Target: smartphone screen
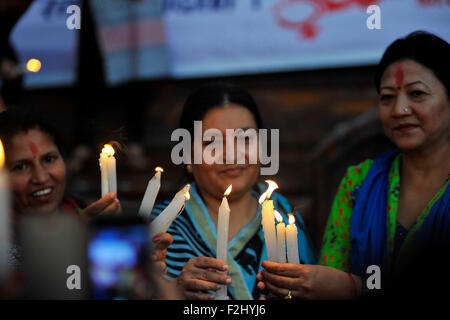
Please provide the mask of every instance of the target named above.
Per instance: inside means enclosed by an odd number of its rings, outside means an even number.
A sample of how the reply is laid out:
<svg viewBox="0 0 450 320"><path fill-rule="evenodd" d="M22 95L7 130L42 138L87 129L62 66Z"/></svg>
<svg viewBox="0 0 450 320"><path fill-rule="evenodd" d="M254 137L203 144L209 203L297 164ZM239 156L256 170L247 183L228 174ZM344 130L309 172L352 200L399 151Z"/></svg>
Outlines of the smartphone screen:
<svg viewBox="0 0 450 320"><path fill-rule="evenodd" d="M139 219L126 220L122 219L101 220L94 224L88 246L89 277L90 278L92 298L96 300L117 300L144 299L148 298L149 286L149 233L148 226Z"/></svg>

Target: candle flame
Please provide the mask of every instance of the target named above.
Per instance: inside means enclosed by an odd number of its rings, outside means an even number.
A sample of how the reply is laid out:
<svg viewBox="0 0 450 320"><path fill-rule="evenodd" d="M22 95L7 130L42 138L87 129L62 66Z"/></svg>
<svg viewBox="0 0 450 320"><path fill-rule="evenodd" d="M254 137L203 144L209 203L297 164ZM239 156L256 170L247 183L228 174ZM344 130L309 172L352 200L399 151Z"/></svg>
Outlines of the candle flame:
<svg viewBox="0 0 450 320"><path fill-rule="evenodd" d="M224 193L224 196L228 196L231 192L232 188L232 185L230 185L226 190Z"/></svg>
<svg viewBox="0 0 450 320"><path fill-rule="evenodd" d="M283 223L283 219L280 213L276 210L274 210L274 214L277 221L281 223L282 221Z"/></svg>
<svg viewBox="0 0 450 320"><path fill-rule="evenodd" d="M190 184L187 184L184 189L185 189L184 195L186 200L189 200L191 196L190 195L189 191L190 187Z"/></svg>
<svg viewBox="0 0 450 320"><path fill-rule="evenodd" d="M26 69L30 72L34 72L35 73L40 71L42 65L40 61L37 59L36 59L32 58L34 59L29 59L26 65Z"/></svg>
<svg viewBox="0 0 450 320"><path fill-rule="evenodd" d="M261 204L267 199L269 199L274 190L278 188L278 186L274 181L270 180L265 180L265 181L268 185L268 189L263 193L259 199L259 203Z"/></svg>
<svg viewBox="0 0 450 320"><path fill-rule="evenodd" d="M289 220L289 224L294 224L295 223L295 219L293 214L288 214Z"/></svg>
<svg viewBox="0 0 450 320"><path fill-rule="evenodd" d="M114 148L109 144L105 144L103 150L102 148L102 153L109 157L113 156L115 153Z"/></svg>
<svg viewBox="0 0 450 320"><path fill-rule="evenodd" d="M2 142L0 139L0 169L4 167L5 163L5 154Z"/></svg>
<svg viewBox="0 0 450 320"><path fill-rule="evenodd" d="M155 170L157 172L161 172L162 173L164 171L162 167L156 167Z"/></svg>

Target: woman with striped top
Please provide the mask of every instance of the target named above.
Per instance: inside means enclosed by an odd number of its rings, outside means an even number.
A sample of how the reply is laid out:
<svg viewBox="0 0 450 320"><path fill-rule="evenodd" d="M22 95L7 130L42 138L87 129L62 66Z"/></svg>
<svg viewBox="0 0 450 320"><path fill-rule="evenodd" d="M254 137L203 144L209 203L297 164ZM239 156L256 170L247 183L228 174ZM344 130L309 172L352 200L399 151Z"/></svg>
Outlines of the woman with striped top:
<svg viewBox="0 0 450 320"><path fill-rule="evenodd" d="M173 244L168 249L166 259L167 277L175 280L187 299L214 299L218 285L228 285L228 296L232 299L258 299L261 293L256 286L256 276L261 270L261 263L268 259L261 224L261 207L258 202L259 195L267 189L265 185L256 183L259 177L259 164L250 164L248 152L245 153L245 164L192 164L187 166L187 172L191 182L191 199L187 202L184 210L171 225L168 231L174 239ZM241 88L229 84L217 83L204 86L193 93L186 101L182 114L180 127L188 130L194 136L194 121L202 121L203 132L209 129L218 129L225 136L226 129L259 129L263 125L256 105L250 94ZM232 192L228 198L231 211L228 242L228 258L225 262L216 259L216 248L218 211L225 189L232 183ZM301 263L310 264L316 261L301 215L295 214L299 232L299 250ZM285 197L275 193L272 197L275 207L287 222L287 214L293 211ZM164 203L155 207L153 217L157 216L168 204ZM212 142L203 142L202 151L207 145Z"/></svg>

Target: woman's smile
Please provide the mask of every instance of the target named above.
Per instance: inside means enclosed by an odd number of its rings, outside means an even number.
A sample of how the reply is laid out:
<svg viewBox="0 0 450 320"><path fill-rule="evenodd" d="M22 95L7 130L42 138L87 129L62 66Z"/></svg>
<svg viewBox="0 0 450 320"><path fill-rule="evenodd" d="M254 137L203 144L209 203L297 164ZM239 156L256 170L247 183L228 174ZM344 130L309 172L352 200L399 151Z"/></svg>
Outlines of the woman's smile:
<svg viewBox="0 0 450 320"><path fill-rule="evenodd" d="M413 130L419 128L419 125L406 123L407 124L400 124L394 127L393 130L402 133L408 133Z"/></svg>
<svg viewBox="0 0 450 320"><path fill-rule="evenodd" d="M54 187L50 186L51 187L46 187L37 189L37 190L30 193L31 201L31 202L35 202L37 204L45 204L51 201L53 197L54 193Z"/></svg>

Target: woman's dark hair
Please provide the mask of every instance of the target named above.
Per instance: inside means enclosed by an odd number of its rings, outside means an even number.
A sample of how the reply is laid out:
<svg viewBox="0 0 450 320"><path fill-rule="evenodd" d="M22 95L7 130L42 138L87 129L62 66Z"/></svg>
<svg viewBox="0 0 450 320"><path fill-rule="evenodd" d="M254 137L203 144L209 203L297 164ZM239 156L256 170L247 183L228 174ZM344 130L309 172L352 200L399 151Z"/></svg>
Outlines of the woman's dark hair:
<svg viewBox="0 0 450 320"><path fill-rule="evenodd" d="M403 38L398 39L391 44L386 50L377 68L375 76L375 85L378 92L380 91L380 84L381 78L386 68L394 62L405 59L411 59L433 71L435 76L439 79L446 89L447 95L450 94L449 80L450 74L449 60L450 58L450 45L444 40L430 33L423 31L416 31Z"/></svg>
<svg viewBox="0 0 450 320"><path fill-rule="evenodd" d="M37 129L49 136L58 148L61 154L64 154L60 137L55 127L40 116L35 112L15 107L17 108L12 108L0 113L0 138L5 145L9 144L16 135L26 132L31 129Z"/></svg>
<svg viewBox="0 0 450 320"><path fill-rule="evenodd" d="M193 139L194 133L194 121L198 121L202 120L206 113L213 108L225 106L229 104L236 104L248 109L251 114L252 114L259 129L263 126L260 114L257 106L251 94L244 89L235 85L228 83L216 82L218 83L210 83L199 88L188 97L184 105L180 121L180 128L188 129Z"/></svg>

